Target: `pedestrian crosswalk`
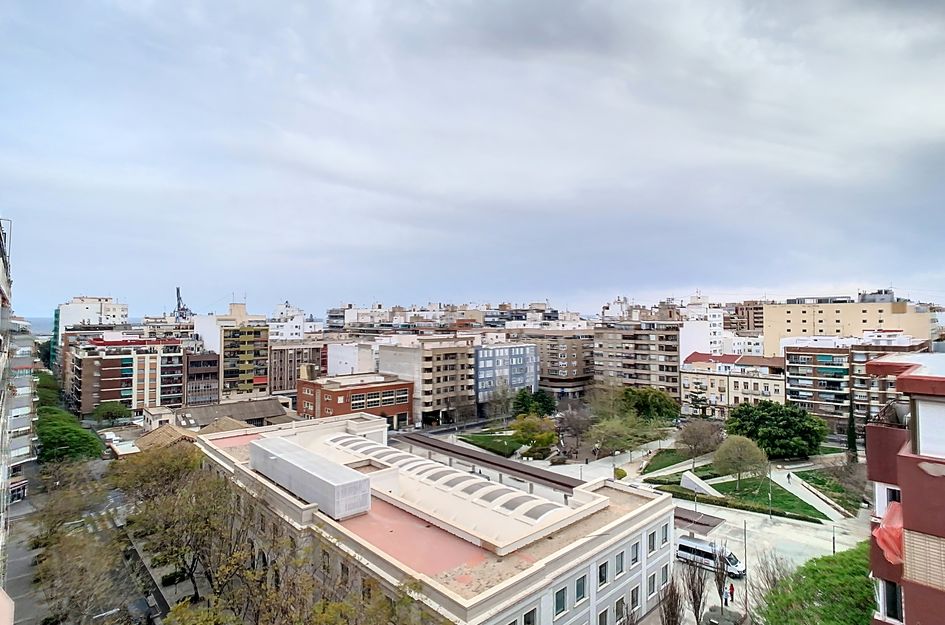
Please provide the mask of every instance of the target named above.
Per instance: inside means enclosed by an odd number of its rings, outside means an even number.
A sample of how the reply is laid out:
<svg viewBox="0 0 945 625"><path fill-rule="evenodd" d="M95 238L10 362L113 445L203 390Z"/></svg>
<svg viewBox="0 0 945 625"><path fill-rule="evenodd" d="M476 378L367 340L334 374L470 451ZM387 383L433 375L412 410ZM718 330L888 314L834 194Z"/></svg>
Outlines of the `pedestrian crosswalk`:
<svg viewBox="0 0 945 625"><path fill-rule="evenodd" d="M132 506L128 504L125 504L113 507L110 507L100 511L83 513L82 521L86 531L91 534L103 532L107 532L124 527L128 516L132 511Z"/></svg>

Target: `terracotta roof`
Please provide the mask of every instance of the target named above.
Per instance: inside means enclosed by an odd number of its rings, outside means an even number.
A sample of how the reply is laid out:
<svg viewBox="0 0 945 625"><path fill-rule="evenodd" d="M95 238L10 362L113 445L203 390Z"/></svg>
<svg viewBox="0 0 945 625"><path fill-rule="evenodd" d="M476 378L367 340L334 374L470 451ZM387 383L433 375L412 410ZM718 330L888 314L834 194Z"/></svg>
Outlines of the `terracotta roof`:
<svg viewBox="0 0 945 625"><path fill-rule="evenodd" d="M688 364L698 362L720 363L727 364L735 364L741 356L735 355L714 355L706 353L694 352L685 359L684 364Z"/></svg>
<svg viewBox="0 0 945 625"><path fill-rule="evenodd" d="M244 422L233 419L227 416L225 416L218 419L198 430L197 434L206 434L230 431L244 429L251 426Z"/></svg>
<svg viewBox="0 0 945 625"><path fill-rule="evenodd" d="M142 451L154 448L166 447L183 440L192 441L196 439L196 434L190 431L172 424L165 424L143 435L135 441L135 446Z"/></svg>
<svg viewBox="0 0 945 625"><path fill-rule="evenodd" d="M785 368L785 361L783 357L767 357L747 355L740 356L736 364L744 366L751 366L770 367Z"/></svg>
<svg viewBox="0 0 945 625"><path fill-rule="evenodd" d="M184 407L176 410L178 424L184 427L204 427L223 417L229 417L237 421L243 422L260 419L266 419L287 414L284 408L277 398L267 398L258 400L250 400L201 406Z"/></svg>

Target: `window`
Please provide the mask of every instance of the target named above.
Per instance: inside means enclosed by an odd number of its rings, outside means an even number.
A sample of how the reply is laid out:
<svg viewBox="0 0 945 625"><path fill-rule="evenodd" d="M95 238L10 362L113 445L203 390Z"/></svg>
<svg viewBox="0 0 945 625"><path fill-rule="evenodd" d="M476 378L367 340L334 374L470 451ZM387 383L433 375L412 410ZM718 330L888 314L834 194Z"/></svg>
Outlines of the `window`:
<svg viewBox="0 0 945 625"><path fill-rule="evenodd" d="M396 401L395 396L395 390L387 390L382 392L382 405L387 406L394 405Z"/></svg>
<svg viewBox="0 0 945 625"><path fill-rule="evenodd" d="M621 597L616 600L614 608L615 621L619 621L625 615L626 611L626 603L625 598Z"/></svg>
<svg viewBox="0 0 945 625"><path fill-rule="evenodd" d="M901 493L900 489L887 487L887 504L893 502L901 502Z"/></svg>
<svg viewBox="0 0 945 625"><path fill-rule="evenodd" d="M735 390L739 390L739 382L737 381L733 381L733 389Z"/></svg>
<svg viewBox="0 0 945 625"><path fill-rule="evenodd" d="M649 575L647 585L647 593L649 597L653 596L656 592L656 574L654 573Z"/></svg>
<svg viewBox="0 0 945 625"><path fill-rule="evenodd" d="M661 586L665 586L668 582L668 564L664 564L661 568L660 582Z"/></svg>
<svg viewBox="0 0 945 625"><path fill-rule="evenodd" d="M366 405L369 408L376 407L380 406L380 392L372 392L367 394L367 398Z"/></svg>
<svg viewBox="0 0 945 625"><path fill-rule="evenodd" d="M656 549L656 532L654 531L648 534L648 553L653 553Z"/></svg>
<svg viewBox="0 0 945 625"><path fill-rule="evenodd" d="M608 625L608 611L605 609L599 613L597 621L598 625Z"/></svg>
<svg viewBox="0 0 945 625"><path fill-rule="evenodd" d="M618 576L624 573L624 564L625 556L624 552L620 552L616 555L615 562L615 576Z"/></svg>
<svg viewBox="0 0 945 625"><path fill-rule="evenodd" d="M352 394L350 397L351 402L350 407L353 410L362 410L365 406L365 394L361 393L362 394Z"/></svg>
<svg viewBox="0 0 945 625"><path fill-rule="evenodd" d="M669 539L669 527L668 523L662 525L661 530L661 545L667 544Z"/></svg>
<svg viewBox="0 0 945 625"><path fill-rule="evenodd" d="M562 614L566 611L567 603L567 588L561 588L555 592L554 599L554 613L556 617Z"/></svg>
<svg viewBox="0 0 945 625"><path fill-rule="evenodd" d="M640 546L639 542L634 542L631 547L631 566L635 565L639 563L639 556Z"/></svg>
<svg viewBox="0 0 945 625"><path fill-rule="evenodd" d="M901 589L899 585L893 582L883 580L882 583L883 606L882 613L884 617L898 621L903 621L903 615Z"/></svg>
<svg viewBox="0 0 945 625"><path fill-rule="evenodd" d="M409 393L407 389L398 389L395 396L397 404L406 403L408 402Z"/></svg>
<svg viewBox="0 0 945 625"><path fill-rule="evenodd" d="M640 599L639 586L635 586L631 591L630 595L631 601L631 609L637 609L640 605Z"/></svg>
<svg viewBox="0 0 945 625"><path fill-rule="evenodd" d="M583 575L576 580L575 587L575 603L578 603L582 601L586 598L586 588L587 576Z"/></svg>
<svg viewBox="0 0 945 625"><path fill-rule="evenodd" d="M608 581L608 563L604 562L598 566L598 580L599 586L605 585Z"/></svg>
<svg viewBox="0 0 945 625"><path fill-rule="evenodd" d="M522 623L525 625L537 625L537 609L533 609L528 612L524 614Z"/></svg>

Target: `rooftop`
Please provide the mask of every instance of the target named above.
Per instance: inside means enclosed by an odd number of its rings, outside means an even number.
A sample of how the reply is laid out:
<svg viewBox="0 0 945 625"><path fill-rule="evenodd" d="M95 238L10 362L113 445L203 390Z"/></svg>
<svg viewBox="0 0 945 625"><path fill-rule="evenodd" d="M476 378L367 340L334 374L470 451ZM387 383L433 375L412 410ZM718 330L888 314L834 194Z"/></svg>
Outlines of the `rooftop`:
<svg viewBox="0 0 945 625"><path fill-rule="evenodd" d="M347 375L327 376L317 378L311 381L327 389L339 389L353 387L379 386L406 382L395 375L383 373L356 373Z"/></svg>

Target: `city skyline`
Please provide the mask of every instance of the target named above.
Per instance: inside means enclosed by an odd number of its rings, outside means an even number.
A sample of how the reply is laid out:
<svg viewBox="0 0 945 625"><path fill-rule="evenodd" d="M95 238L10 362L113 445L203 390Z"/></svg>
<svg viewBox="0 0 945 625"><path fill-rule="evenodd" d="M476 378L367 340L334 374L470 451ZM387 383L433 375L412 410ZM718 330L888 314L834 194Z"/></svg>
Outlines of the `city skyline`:
<svg viewBox="0 0 945 625"><path fill-rule="evenodd" d="M221 10L212 3L125 2L107 4L7 5L0 12L0 87L0 185L4 190L3 218L11 218L18 314L48 317L57 304L78 293L113 295L144 315L172 308L175 285L196 312L222 308L234 292L261 312L287 299L316 314L342 301L408 303L551 299L557 306L589 314L617 294L647 302L700 290L716 300L831 293L890 287L917 300L942 300L942 227L934 219L945 195L937 171L945 125L932 102L941 100L941 9L934 4L794 3L790 7L736 3L675 7L671 3L541 2L385 6L368 2ZM68 262L49 264L59 252Z"/></svg>

